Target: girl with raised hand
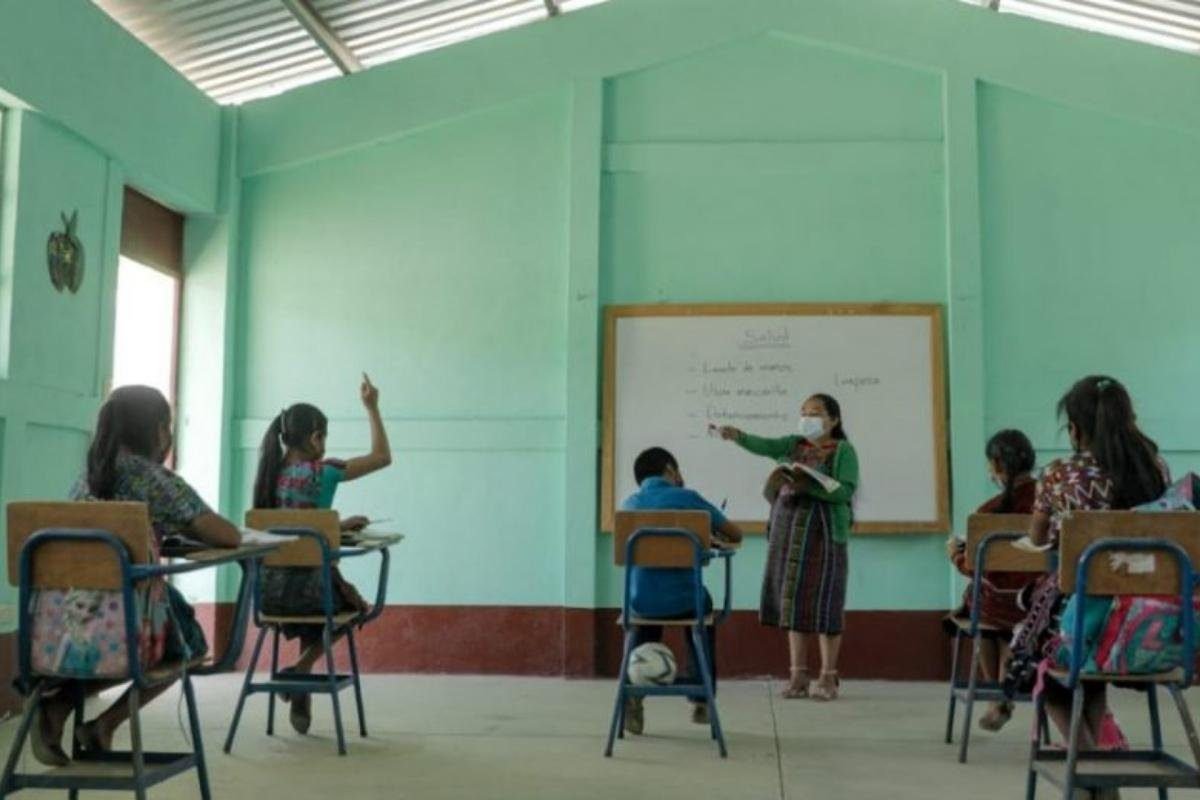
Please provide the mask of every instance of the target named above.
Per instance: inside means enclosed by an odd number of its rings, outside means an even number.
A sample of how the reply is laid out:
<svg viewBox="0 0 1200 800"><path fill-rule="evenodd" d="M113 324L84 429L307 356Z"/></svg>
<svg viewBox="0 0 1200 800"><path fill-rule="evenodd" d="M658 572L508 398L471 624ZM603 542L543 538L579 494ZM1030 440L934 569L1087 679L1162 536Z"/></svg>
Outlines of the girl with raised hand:
<svg viewBox="0 0 1200 800"><path fill-rule="evenodd" d="M301 402L286 408L272 421L263 438L254 490L255 508L331 508L338 485L381 470L391 464L391 450L378 407L379 391L364 373L359 393L369 420L371 440L370 453L343 461L326 459L327 417L315 406ZM322 614L320 569L303 567L278 567L262 569L262 600L264 613L283 616ZM283 671L308 673L323 654L322 625L283 625L284 637L300 639L300 656L295 665ZM370 606L335 566L332 571L333 613L348 611L366 612ZM290 721L296 731L306 733L311 722L311 695L299 694L284 698L291 701ZM342 530L360 530L369 522L365 517L355 516L341 520Z"/></svg>

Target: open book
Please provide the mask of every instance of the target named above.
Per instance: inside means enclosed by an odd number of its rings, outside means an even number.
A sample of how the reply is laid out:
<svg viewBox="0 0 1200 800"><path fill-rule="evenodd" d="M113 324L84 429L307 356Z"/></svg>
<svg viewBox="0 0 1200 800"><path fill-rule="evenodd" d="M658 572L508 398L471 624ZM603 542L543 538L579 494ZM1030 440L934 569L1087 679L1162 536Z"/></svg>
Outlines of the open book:
<svg viewBox="0 0 1200 800"><path fill-rule="evenodd" d="M795 479L802 480L804 475L819 485L827 492L832 492L840 488L841 484L835 479L819 471L800 463L793 463L789 465L784 465L785 469L791 472Z"/></svg>

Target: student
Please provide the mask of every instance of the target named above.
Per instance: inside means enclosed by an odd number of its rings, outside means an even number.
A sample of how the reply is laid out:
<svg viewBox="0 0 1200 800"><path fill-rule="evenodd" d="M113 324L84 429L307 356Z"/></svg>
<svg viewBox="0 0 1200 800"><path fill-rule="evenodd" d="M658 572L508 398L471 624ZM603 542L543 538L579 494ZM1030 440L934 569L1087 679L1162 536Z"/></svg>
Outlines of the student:
<svg viewBox="0 0 1200 800"><path fill-rule="evenodd" d="M721 427L719 434L751 452L783 462L801 464L835 478L840 486L829 492L811 478L793 478L794 473L777 470L767 484L772 507L768 530L768 553L764 576L760 614L761 624L788 629L790 681L782 696L830 701L838 697L837 663L844 624L843 613L848 570L847 540L852 521L851 503L858 481L858 458L844 431L839 403L827 394L815 394L800 406L799 434L772 439L756 437L732 427ZM816 686L810 692L805 637L819 633L821 673Z"/></svg>
<svg viewBox="0 0 1200 800"><path fill-rule="evenodd" d="M299 402L280 413L270 424L262 442L254 492L255 508L331 508L338 484L370 474L391 465L391 452L378 407L379 392L364 373L360 389L360 398L367 412L371 434L371 452L344 462L324 459L327 429L327 417L315 406ZM263 568L262 600L264 613L285 616L322 614L320 569L301 567ZM295 665L280 671L310 673L316 661L324 655L322 625L314 624L283 625L285 638L300 638L300 656ZM370 606L336 567L332 568L333 613L348 611L367 612ZM311 722L311 695L306 693L281 696L291 704L289 719L295 731L306 734ZM360 530L369 522L365 517L355 516L342 520L341 530Z"/></svg>
<svg viewBox="0 0 1200 800"><path fill-rule="evenodd" d="M71 500L133 501L146 503L154 535L150 543L152 560L157 561L162 539L184 535L216 547L236 547L241 535L235 526L212 511L185 481L163 465L172 446L170 405L160 392L147 386L124 386L113 391L100 409L84 472L70 492ZM43 653L54 653L55 662L44 670L79 678L61 681L52 695L42 699L30 737L34 756L43 764L62 767L70 762L60 740L78 693L92 694L118 684L104 675L123 672L125 623L120 590L37 590L32 600L35 623L31 645L36 664ZM142 620L137 657L144 669L163 661L203 655L207 648L202 631L184 597L161 577L140 584L134 589ZM111 750L114 731L129 718L128 691L112 705L77 731L77 743L88 753ZM169 682L139 692L142 707L165 691Z"/></svg>
<svg viewBox="0 0 1200 800"><path fill-rule="evenodd" d="M1124 510L1160 498L1169 483L1166 466L1159 456L1157 445L1138 429L1130 395L1118 380L1105 376L1088 376L1076 382L1057 404L1058 416L1065 417L1073 454L1048 465L1037 488L1030 537L1035 544L1057 546L1064 516L1075 510ZM1013 665L1009 669L1022 679L1008 684L1015 690L1031 685L1033 672L1057 632L1062 606L1056 572L1042 576L1032 594L1029 610L1013 637ZM1079 746L1084 750L1097 748L1108 711L1103 683L1084 683L1085 696ZM1071 693L1052 679L1045 682L1047 712L1064 734L1069 728Z"/></svg>
<svg viewBox="0 0 1200 800"><path fill-rule="evenodd" d="M693 490L685 488L679 465L671 453L660 447L653 447L642 452L634 462L634 474L639 488L622 503L622 510L699 510L708 512L714 535L728 544L740 542L743 534L739 527L725 518L722 512ZM695 616L693 570L686 568L644 568L632 566L630 607L640 618L681 619ZM629 697L626 702L624 730L639 735L644 729L643 697ZM662 639L662 626L637 626L635 646ZM704 632L707 655L716 689L715 628L709 625ZM692 721L701 724L709 724L706 702L693 700ZM690 635L687 639L690 671L693 680L700 681L700 669ZM712 609L711 595L705 590L705 614Z"/></svg>
<svg viewBox="0 0 1200 800"><path fill-rule="evenodd" d="M977 508L976 514L1030 514L1034 506L1036 483L1031 473L1035 465L1035 451L1029 439L1020 430L1002 430L991 437L985 448L989 477L1002 491ZM1029 583L1028 576L1021 573L987 572L980 586L980 622L999 629L995 636L985 635L981 643L980 668L984 678L990 682L1002 681L1005 665L1009 656L1008 643L1013 627L1023 619L1024 613L1018 602L1018 594ZM1012 716L1013 703L1006 700L992 703L979 721L981 729L998 732ZM960 573L968 577L974 576L967 566L966 542L952 536L947 542L947 554ZM971 612L972 588L969 584L964 592L961 607L951 615L960 618L970 618Z"/></svg>

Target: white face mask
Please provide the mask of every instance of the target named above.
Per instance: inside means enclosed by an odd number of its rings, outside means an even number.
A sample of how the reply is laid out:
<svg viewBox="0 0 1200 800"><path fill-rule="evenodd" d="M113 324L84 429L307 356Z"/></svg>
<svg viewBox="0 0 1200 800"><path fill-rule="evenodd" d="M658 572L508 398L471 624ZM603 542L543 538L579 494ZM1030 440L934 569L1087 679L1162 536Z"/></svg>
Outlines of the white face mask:
<svg viewBox="0 0 1200 800"><path fill-rule="evenodd" d="M825 423L822 417L802 415L799 420L799 425L798 427L800 435L809 440L814 440L821 437L825 430Z"/></svg>

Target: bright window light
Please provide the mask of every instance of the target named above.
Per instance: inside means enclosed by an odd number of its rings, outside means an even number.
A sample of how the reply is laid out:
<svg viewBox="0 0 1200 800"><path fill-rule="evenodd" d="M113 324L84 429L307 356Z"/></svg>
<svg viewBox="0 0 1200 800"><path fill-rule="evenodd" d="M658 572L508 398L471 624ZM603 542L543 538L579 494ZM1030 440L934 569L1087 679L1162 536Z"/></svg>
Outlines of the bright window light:
<svg viewBox="0 0 1200 800"><path fill-rule="evenodd" d="M177 278L122 256L119 260L112 388L134 384L147 385L158 389L171 401L174 396L174 373L176 342L176 300L179 283Z"/></svg>

